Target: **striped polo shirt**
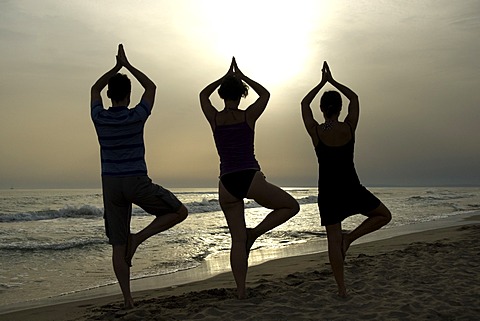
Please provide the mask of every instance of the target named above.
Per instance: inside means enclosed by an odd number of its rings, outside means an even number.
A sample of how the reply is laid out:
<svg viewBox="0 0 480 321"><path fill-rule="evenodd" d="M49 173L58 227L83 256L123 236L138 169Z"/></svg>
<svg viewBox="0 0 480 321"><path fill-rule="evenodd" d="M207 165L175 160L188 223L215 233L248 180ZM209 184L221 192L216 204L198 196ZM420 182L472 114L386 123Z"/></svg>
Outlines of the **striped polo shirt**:
<svg viewBox="0 0 480 321"><path fill-rule="evenodd" d="M130 109L126 107L111 107L108 109L104 109L101 101L94 102L91 107L91 115L97 134L100 147L102 176L128 176L147 175L147 168L145 160L144 131L144 125L151 112L150 108L146 102L142 100L138 105Z"/></svg>

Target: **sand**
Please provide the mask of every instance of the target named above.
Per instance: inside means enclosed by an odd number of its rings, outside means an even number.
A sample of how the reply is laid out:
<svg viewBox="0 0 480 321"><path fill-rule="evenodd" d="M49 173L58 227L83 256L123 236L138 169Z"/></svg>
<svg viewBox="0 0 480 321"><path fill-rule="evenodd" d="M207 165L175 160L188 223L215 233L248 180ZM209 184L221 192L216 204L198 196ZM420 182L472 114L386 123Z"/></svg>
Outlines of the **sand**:
<svg viewBox="0 0 480 321"><path fill-rule="evenodd" d="M0 320L37 320L243 320L478 320L480 316L480 248L478 238L480 234L479 216L470 219L469 225L445 228L399 236L389 239L354 245L350 248L346 261L345 273L349 296L346 300L336 296L336 286L328 262L327 253L322 253L278 259L250 268L248 276L249 298L245 300L236 300L233 277L230 272L221 274L209 279L168 288L143 291L134 294L137 306L133 310L125 311L121 309L121 296L110 296L31 309L0 315Z"/></svg>

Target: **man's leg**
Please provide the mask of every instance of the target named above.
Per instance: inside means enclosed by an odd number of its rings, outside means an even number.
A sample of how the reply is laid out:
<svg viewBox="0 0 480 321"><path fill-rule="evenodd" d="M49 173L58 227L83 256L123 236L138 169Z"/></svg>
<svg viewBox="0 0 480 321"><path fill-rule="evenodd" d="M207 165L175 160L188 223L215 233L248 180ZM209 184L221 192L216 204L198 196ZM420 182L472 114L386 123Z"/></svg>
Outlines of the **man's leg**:
<svg viewBox="0 0 480 321"><path fill-rule="evenodd" d="M129 188L126 193L129 195L129 200L140 207L146 212L156 216L153 221L139 232L130 234L128 237L125 259L130 267L131 261L139 245L152 236L169 229L186 219L188 215L188 210L170 191L156 184L147 176L141 177L134 177L129 180Z"/></svg>
<svg viewBox="0 0 480 321"><path fill-rule="evenodd" d="M112 260L113 268L123 295L124 296L125 308L129 309L133 307L134 303L131 295L130 286L130 270L125 259L127 239L130 227L131 209L132 211L131 203L126 200L123 196L122 185L122 178L110 177L103 177L102 180L103 195L105 211L105 223L106 233L112 246Z"/></svg>
<svg viewBox="0 0 480 321"><path fill-rule="evenodd" d="M124 261L129 265L139 245L149 238L161 232L169 229L186 219L188 215L188 211L186 207L182 204L180 208L177 212L173 213L169 213L164 215L158 216L147 226L143 229L137 233L129 235L128 243L128 252L126 256L124 251Z"/></svg>
<svg viewBox="0 0 480 321"><path fill-rule="evenodd" d="M125 308L129 309L133 308L134 304L133 299L131 295L130 284L130 269L126 262L125 257L126 245L112 245L113 251L112 258L113 268L121 289L124 298Z"/></svg>

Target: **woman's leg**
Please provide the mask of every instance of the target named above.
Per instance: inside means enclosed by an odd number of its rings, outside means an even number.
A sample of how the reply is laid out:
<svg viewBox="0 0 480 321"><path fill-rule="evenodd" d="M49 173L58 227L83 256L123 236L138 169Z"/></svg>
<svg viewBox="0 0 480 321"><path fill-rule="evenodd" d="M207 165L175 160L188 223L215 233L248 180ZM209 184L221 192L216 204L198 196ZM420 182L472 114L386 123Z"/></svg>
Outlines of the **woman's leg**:
<svg viewBox="0 0 480 321"><path fill-rule="evenodd" d="M342 247L342 251L344 257L351 243L353 243L357 239L365 235L375 231L387 224L391 221L391 214L387 207L381 202L378 207L372 211L365 214L367 217L359 226L352 231L346 234L343 234Z"/></svg>
<svg viewBox="0 0 480 321"><path fill-rule="evenodd" d="M300 208L298 202L289 194L280 188L266 181L263 173L259 171L256 174L253 179L247 194L247 198L254 199L259 205L273 210L256 227L248 231L248 249L252 246L255 239L272 229L282 224L299 212Z"/></svg>
<svg viewBox="0 0 480 321"><path fill-rule="evenodd" d="M331 265L332 271L338 287L338 295L341 297L346 297L347 295L344 279L344 259L342 249L342 240L343 240L341 227L341 223L331 225L327 225L326 228L328 244L328 250L329 260Z"/></svg>
<svg viewBox="0 0 480 321"><path fill-rule="evenodd" d="M232 241L231 245L230 260L232 271L237 287L238 298L242 299L246 298L246 279L248 267L246 245L247 239L247 235L244 211L244 205L243 200L237 198L229 193L225 188L221 182L219 182L219 202L226 219L230 232Z"/></svg>

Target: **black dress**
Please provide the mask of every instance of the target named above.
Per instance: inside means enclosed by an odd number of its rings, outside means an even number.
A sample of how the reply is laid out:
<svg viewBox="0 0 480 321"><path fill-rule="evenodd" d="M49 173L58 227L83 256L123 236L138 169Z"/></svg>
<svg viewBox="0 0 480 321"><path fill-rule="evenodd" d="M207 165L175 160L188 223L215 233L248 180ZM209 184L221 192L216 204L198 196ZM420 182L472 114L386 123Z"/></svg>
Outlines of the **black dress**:
<svg viewBox="0 0 480 321"><path fill-rule="evenodd" d="M368 213L376 208L381 204L380 200L364 187L360 182L354 166L354 133L351 129L352 139L343 146L329 146L324 144L320 139L317 130L318 143L315 149L319 165L318 188L318 203L321 219L321 226L336 224L341 222L348 217L357 214Z"/></svg>

